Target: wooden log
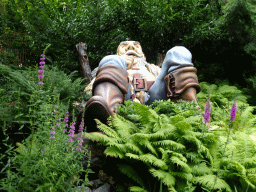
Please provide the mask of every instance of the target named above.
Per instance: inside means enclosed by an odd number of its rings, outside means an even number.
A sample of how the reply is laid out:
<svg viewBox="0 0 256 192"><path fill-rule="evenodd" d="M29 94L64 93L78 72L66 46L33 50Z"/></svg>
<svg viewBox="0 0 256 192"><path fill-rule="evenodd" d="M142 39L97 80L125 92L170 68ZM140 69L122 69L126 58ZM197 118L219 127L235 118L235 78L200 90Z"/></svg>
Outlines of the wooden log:
<svg viewBox="0 0 256 192"><path fill-rule="evenodd" d="M76 45L76 48L79 54L79 58L80 62L84 75L85 78L89 79L90 82L92 79L91 73L91 69L89 63L88 57L85 51L87 50L87 48L86 43L80 42L80 43Z"/></svg>

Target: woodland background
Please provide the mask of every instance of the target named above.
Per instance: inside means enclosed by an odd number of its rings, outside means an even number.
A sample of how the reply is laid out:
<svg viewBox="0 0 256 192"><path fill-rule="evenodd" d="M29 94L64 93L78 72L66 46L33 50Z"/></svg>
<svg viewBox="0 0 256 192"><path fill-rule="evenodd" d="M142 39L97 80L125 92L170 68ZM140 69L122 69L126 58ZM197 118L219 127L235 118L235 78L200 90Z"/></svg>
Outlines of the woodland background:
<svg viewBox="0 0 256 192"><path fill-rule="evenodd" d="M56 0L0 0L0 125L3 129L2 140L0 148L5 154L0 157L3 167L11 169L11 165L15 158L11 160L12 151L17 143L34 134L34 130L40 130L44 122L56 122L53 118L53 108L60 104L63 106L62 112L75 110L75 114L70 114L70 122L74 121L76 114L80 109L72 103L90 99L83 91L89 80L83 78L83 74L75 45L82 41L88 45L87 53L92 71L103 57L110 54L116 54L116 50L120 42L126 40L135 40L140 42L148 62L157 63L158 54L164 54L171 48L175 46L184 46L191 51L194 65L197 69L199 82L204 82L202 92L199 96L201 109L203 109L211 87L210 97L216 114L212 115L214 124L223 123L219 120L222 106L226 111L225 122L228 121L228 115L234 94L240 95L240 101L241 113L236 126L238 130L246 124L246 116L250 121L250 126L254 128L254 116L256 112L253 107L244 114L242 112L244 105L256 106L256 35L256 0L156 0ZM37 69L40 56L49 43L46 53L45 79L43 88L37 88ZM169 103L160 104L159 111L166 110L169 114ZM1 171L0 175L7 174ZM8 145L3 143L8 140ZM51 184L56 187L56 182ZM226 122L224 127L228 127Z"/></svg>
<svg viewBox="0 0 256 192"><path fill-rule="evenodd" d="M87 52L92 70L96 67L101 59L106 55L115 53L120 42L127 39L139 41L149 63L156 63L157 53L165 53L174 46L182 45L188 48L192 53L194 65L198 70L199 81L206 81L213 84L218 80L228 79L231 84L236 83L246 89L248 85L251 95L255 89L256 51L256 2L252 0L175 0L171 1L163 0L140 1L134 0L81 0L75 1L67 0L63 1L59 0L52 1L46 0L28 0L24 1L12 0L2 0L1 6L0 29L1 48L25 49L27 56L26 65L33 65L39 58L38 52L44 49L48 43L52 45L49 49L47 57L48 65L56 66L63 71L68 74L75 70L80 72L76 75L82 77L82 74L75 45L81 42L85 42L88 48Z"/></svg>

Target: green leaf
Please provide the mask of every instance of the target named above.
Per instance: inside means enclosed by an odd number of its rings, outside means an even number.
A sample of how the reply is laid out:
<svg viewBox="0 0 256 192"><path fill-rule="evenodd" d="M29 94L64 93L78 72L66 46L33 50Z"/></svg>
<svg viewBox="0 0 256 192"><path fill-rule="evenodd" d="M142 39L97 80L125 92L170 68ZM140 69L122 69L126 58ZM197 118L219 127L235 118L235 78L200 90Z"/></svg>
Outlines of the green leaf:
<svg viewBox="0 0 256 192"><path fill-rule="evenodd" d="M130 189L130 191L136 191L134 192L139 191L146 192L148 191L143 189L143 188L136 186L132 186L128 189Z"/></svg>
<svg viewBox="0 0 256 192"><path fill-rule="evenodd" d="M226 181L217 177L215 176L217 175L203 175L205 176L195 177L194 176L193 182L196 184L198 184L205 188L209 189L207 190L213 190L211 189L218 190L226 190L228 192L232 192L231 188L230 187Z"/></svg>
<svg viewBox="0 0 256 192"><path fill-rule="evenodd" d="M150 171L150 173L155 177L162 181L166 186L171 187L175 186L175 178L169 173L161 170L157 170L153 168L152 168L148 170Z"/></svg>

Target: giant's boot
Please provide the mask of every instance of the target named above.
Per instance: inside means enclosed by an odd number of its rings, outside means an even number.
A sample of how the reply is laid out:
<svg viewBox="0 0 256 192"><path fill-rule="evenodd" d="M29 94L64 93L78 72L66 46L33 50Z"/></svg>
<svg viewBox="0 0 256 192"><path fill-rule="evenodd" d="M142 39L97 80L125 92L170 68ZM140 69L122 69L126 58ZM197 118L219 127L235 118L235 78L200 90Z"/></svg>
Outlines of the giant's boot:
<svg viewBox="0 0 256 192"><path fill-rule="evenodd" d="M167 86L167 97L171 99L175 102L179 100L194 101L197 103L196 96L196 94L200 92L201 88L201 87L198 82L198 79L196 73L197 73L197 69L193 67L185 67L181 69L180 69L176 72L168 74L164 79Z"/></svg>
<svg viewBox="0 0 256 192"><path fill-rule="evenodd" d="M93 97L89 99L85 107L85 121L87 121L87 132L97 131L95 125L94 118L99 119L101 122L106 123L108 117L113 115L115 111L119 104L123 103L126 94L128 90L128 75L127 71L115 65L109 64L103 66L98 69L92 90Z"/></svg>
<svg viewBox="0 0 256 192"><path fill-rule="evenodd" d="M113 115L117 108L119 104L123 103L126 94L128 90L128 75L127 71L123 69L118 66L112 64L108 64L100 67L97 72L95 80L92 88L92 92L93 96L89 99L85 107L85 115L84 115L86 130L88 132L99 132L96 126L94 119L99 119L102 123L106 124L108 117ZM90 166L97 175L100 169L104 166L106 162L106 158L104 153L103 153L106 148L105 146L98 146L96 141L92 141L87 139L86 143L88 144L88 148L91 152L91 157Z"/></svg>

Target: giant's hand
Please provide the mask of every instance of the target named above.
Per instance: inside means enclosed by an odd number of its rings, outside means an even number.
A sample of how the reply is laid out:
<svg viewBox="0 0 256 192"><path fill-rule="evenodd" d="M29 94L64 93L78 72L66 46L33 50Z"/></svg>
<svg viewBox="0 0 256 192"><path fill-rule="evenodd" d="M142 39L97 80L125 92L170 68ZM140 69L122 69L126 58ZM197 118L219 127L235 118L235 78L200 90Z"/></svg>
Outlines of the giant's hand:
<svg viewBox="0 0 256 192"><path fill-rule="evenodd" d="M127 66L127 70L131 69L133 66L137 64L138 58L132 55L123 55L123 56L126 61Z"/></svg>

